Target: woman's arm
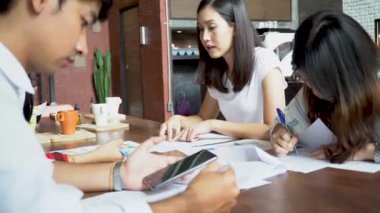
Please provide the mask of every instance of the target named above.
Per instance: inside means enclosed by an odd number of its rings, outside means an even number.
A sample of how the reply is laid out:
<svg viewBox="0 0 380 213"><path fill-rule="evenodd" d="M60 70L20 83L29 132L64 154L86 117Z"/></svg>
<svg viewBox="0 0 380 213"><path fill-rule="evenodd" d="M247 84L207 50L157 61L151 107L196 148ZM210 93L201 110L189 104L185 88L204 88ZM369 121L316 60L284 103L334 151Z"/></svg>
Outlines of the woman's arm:
<svg viewBox="0 0 380 213"><path fill-rule="evenodd" d="M211 97L208 91L207 91L205 95L205 97L199 112L197 115L191 116L182 116L180 117L182 128L187 128L192 126L202 121L208 120L211 119L215 119L218 115L220 111L219 108L217 101Z"/></svg>
<svg viewBox="0 0 380 213"><path fill-rule="evenodd" d="M279 69L276 68L267 73L262 83L263 94L264 106L264 124L271 126L274 124L275 120L276 116L277 118L276 108L280 108L281 109L285 108L286 103L285 100L284 83L284 79Z"/></svg>
<svg viewBox="0 0 380 213"><path fill-rule="evenodd" d="M213 119L214 120L210 120L206 121L210 127L210 130L225 135L238 138L249 138L267 140L269 139L269 135L270 125L265 124L253 123L238 123L225 121L221 120Z"/></svg>
<svg viewBox="0 0 380 213"><path fill-rule="evenodd" d="M375 143L368 143L361 149L355 153L354 154L352 158L352 160L356 161L373 160L374 162L375 150Z"/></svg>
<svg viewBox="0 0 380 213"><path fill-rule="evenodd" d="M217 101L210 96L208 92L207 92L198 115L191 116L187 116L175 115L173 116L167 121L161 125L159 136L166 136L168 141L175 140L188 140L189 136L190 136L189 132L190 128L200 123L205 120L216 118L219 113L219 107Z"/></svg>

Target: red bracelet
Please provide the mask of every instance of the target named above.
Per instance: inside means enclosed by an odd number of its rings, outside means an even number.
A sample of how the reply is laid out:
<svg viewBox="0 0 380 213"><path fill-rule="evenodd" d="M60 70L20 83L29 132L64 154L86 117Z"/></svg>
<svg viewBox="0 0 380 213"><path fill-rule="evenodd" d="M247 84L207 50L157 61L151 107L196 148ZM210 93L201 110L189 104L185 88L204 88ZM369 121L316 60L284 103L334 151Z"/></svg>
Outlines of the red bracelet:
<svg viewBox="0 0 380 213"><path fill-rule="evenodd" d="M60 161L68 162L68 156L67 154L63 154L58 152L54 152L50 153L45 153L47 158L55 160Z"/></svg>

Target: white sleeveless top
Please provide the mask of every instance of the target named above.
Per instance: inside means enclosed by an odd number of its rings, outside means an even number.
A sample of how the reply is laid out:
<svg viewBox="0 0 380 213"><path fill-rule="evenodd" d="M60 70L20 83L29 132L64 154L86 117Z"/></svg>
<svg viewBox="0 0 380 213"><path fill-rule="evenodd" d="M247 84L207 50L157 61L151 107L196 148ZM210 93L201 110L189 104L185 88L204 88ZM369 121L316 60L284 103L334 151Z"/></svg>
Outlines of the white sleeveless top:
<svg viewBox="0 0 380 213"><path fill-rule="evenodd" d="M224 85L229 89L229 93L222 93L215 89L208 87L208 91L211 97L218 101L220 110L226 119L227 121L236 122L242 122L263 123L264 105L262 83L267 73L268 73L274 68L279 68L280 62L277 56L273 51L260 47L255 47L255 62L253 68L254 71L252 77L250 84L246 85L241 91L237 93L233 92L233 85L229 79L224 78ZM285 79L283 84L286 85Z"/></svg>

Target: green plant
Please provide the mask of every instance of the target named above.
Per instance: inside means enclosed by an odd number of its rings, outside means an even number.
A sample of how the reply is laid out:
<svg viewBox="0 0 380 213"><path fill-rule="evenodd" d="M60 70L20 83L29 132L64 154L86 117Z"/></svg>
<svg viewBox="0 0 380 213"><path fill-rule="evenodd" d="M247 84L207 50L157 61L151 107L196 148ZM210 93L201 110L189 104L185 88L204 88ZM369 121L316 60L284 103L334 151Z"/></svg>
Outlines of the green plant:
<svg viewBox="0 0 380 213"><path fill-rule="evenodd" d="M102 52L98 49L97 48L94 52L93 65L93 81L98 102L99 103L105 103L105 98L109 96L111 83L111 53L107 50L103 58Z"/></svg>

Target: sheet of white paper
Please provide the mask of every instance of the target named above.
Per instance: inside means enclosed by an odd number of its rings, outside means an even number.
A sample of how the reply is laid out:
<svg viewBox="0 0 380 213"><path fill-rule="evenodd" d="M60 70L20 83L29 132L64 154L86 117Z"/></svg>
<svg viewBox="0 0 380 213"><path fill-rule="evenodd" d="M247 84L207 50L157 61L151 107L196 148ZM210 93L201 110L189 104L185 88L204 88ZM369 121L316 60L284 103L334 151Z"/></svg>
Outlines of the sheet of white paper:
<svg viewBox="0 0 380 213"><path fill-rule="evenodd" d="M191 143L183 142L170 142L164 141L154 146L150 151L153 152L160 152L158 153L172 151L176 150L180 151L185 150L191 148Z"/></svg>
<svg viewBox="0 0 380 213"><path fill-rule="evenodd" d="M349 161L351 162L346 162L342 164L330 164L328 167L340 169L356 171L360 172L375 173L379 171L380 171L380 164L372 163L374 162L355 161Z"/></svg>
<svg viewBox="0 0 380 213"><path fill-rule="evenodd" d="M169 142L165 141L155 146L150 150L153 152L166 152L176 150L180 151L188 155L190 155L200 150L205 149L210 150L222 147L229 146L251 144L255 145L261 149L265 150L272 149L269 141L249 139L238 140L229 138L228 136L220 136L225 137L230 139L223 141L210 139L206 139L191 143L185 142Z"/></svg>
<svg viewBox="0 0 380 213"><path fill-rule="evenodd" d="M78 148L63 150L56 151L56 152L60 152L61 153L70 155L77 154L82 154L92 151L98 147L98 145L94 145L92 146L78 147Z"/></svg>
<svg viewBox="0 0 380 213"><path fill-rule="evenodd" d="M336 137L326 125L319 119L318 119L310 126L309 126L307 130L299 136L299 145L304 151L308 151L308 152L316 150L321 148L322 145L325 145L333 143L336 141Z"/></svg>
<svg viewBox="0 0 380 213"><path fill-rule="evenodd" d="M87 153L95 149L100 145L92 145L94 146L89 146L81 147L70 149L55 151L65 154L70 154L68 155L75 154L82 154ZM124 141L123 145L129 145L136 146L136 148L140 144L132 141Z"/></svg>
<svg viewBox="0 0 380 213"><path fill-rule="evenodd" d="M275 176L282 173L286 171L285 167L277 167L274 165L270 165L266 163L259 161L252 162L240 162L232 163L231 165L235 172L237 184L240 189L245 189L252 188L260 186L264 184L269 184L270 182L264 180L264 179Z"/></svg>
<svg viewBox="0 0 380 213"><path fill-rule="evenodd" d="M254 140L241 140L237 141L232 141L221 144L216 144L199 147L192 147L191 143L171 142L166 142L156 145L153 149L153 151L168 151L177 150L185 153L186 154L191 154L203 149L207 149L218 156L218 162L223 165L231 165L235 170L238 185L241 189L245 189L254 187L269 183L269 182L262 180L270 177L286 172L286 166L277 159L256 146L255 143L265 143L269 144L269 142L258 141Z"/></svg>
<svg viewBox="0 0 380 213"><path fill-rule="evenodd" d="M270 141L261 140L253 139L243 139L241 140L237 140L236 139L235 144L242 144L240 145L247 144L253 144L259 148L263 150L268 150L272 148Z"/></svg>
<svg viewBox="0 0 380 213"><path fill-rule="evenodd" d="M298 172L307 173L319 170L328 167L329 163L326 161L318 160L314 159L304 156L299 156L289 155L285 157L281 157L278 159L285 163L288 170Z"/></svg>
<svg viewBox="0 0 380 213"><path fill-rule="evenodd" d="M173 141L171 142L165 141L155 146L151 151L158 152L164 152L176 150L183 148L195 147L199 147L204 146L216 144L222 144L228 142L230 142L237 139L231 137L213 133L206 133L208 134L203 134L199 135L199 139L197 141L191 142Z"/></svg>
<svg viewBox="0 0 380 213"><path fill-rule="evenodd" d="M270 182L263 180L286 172L286 166L276 158L270 155L256 146L252 144L245 144L243 145L236 145L230 146L218 147L210 151L218 156L218 162L222 164L226 164L231 165L235 172L237 184L240 189L246 189L260 186L264 184L268 184Z"/></svg>
<svg viewBox="0 0 380 213"><path fill-rule="evenodd" d="M212 139L219 140L232 140L236 139L236 138L220 134L214 133L204 133L206 134L201 134L198 136L199 140L205 140L203 139L210 140L214 140Z"/></svg>
<svg viewBox="0 0 380 213"><path fill-rule="evenodd" d="M102 201L125 200L131 200L131 199L135 200L137 199L144 200L147 202L155 202L169 198L174 196L184 191L184 190L188 187L184 185L173 184L169 185L169 186L156 191L132 191L124 190L119 192L115 192L105 193L99 196L97 196L90 198L84 200L86 205L90 205L102 202Z"/></svg>
<svg viewBox="0 0 380 213"><path fill-rule="evenodd" d="M342 164L334 164L329 162L325 160L321 160L313 159L309 157L305 156L301 156L289 155L289 156L278 158L286 164L288 170L298 172L307 173L319 170L325 168L332 168L348 170L360 172L374 173L380 171L380 165L372 162L356 161L352 161L346 162Z"/></svg>
<svg viewBox="0 0 380 213"><path fill-rule="evenodd" d="M237 179L237 185L240 190L256 188L265 185L270 184L270 182L263 180L258 179L249 177L241 179Z"/></svg>

